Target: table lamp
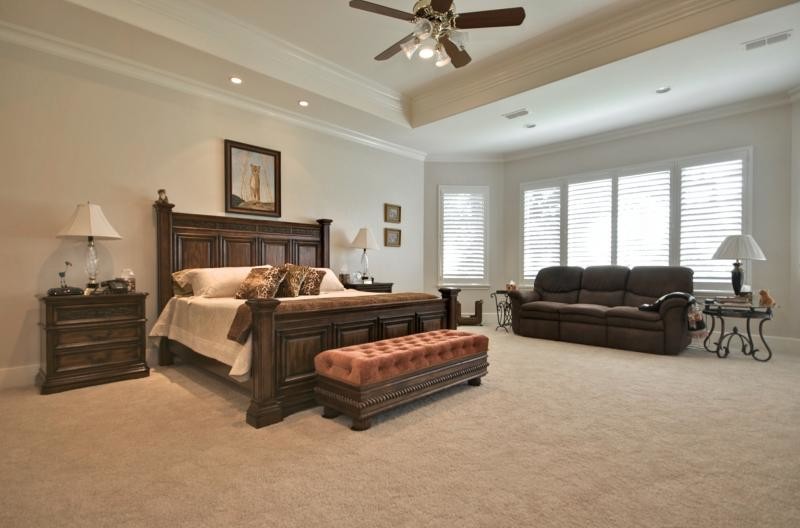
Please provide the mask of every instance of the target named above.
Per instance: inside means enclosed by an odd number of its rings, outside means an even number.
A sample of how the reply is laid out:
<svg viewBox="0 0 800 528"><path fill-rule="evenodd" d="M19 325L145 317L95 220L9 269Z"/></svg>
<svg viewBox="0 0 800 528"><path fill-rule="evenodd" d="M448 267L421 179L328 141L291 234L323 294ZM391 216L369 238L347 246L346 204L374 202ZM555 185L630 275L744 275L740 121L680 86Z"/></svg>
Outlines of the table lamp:
<svg viewBox="0 0 800 528"><path fill-rule="evenodd" d="M85 268L88 276L87 288L95 289L98 287L97 278L98 259L93 239L121 239L121 237L108 221L99 205L87 202L86 204L78 204L74 213L67 223L66 227L57 234L57 238L88 238L88 243Z"/></svg>
<svg viewBox="0 0 800 528"><path fill-rule="evenodd" d="M362 280L369 280L370 277L368 267L367 249L378 249L379 247L376 241L368 228L364 227L359 230L358 233L351 243L351 247L363 249L361 260L362 274Z"/></svg>
<svg viewBox="0 0 800 528"><path fill-rule="evenodd" d="M734 267L731 273L732 287L736 296L740 295L743 281L743 272L740 261L744 259L759 260L767 260L763 252L751 235L730 235L724 239L715 253L712 258L715 259L735 259Z"/></svg>

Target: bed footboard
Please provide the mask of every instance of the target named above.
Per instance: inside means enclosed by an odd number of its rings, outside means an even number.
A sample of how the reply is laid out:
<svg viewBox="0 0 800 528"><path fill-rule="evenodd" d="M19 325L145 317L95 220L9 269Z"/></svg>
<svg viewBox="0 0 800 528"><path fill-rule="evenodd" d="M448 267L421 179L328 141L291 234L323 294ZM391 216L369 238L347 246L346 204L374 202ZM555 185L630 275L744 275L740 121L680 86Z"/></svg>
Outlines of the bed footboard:
<svg viewBox="0 0 800 528"><path fill-rule="evenodd" d="M273 299L255 299L246 301L253 313L252 330L252 361L251 365L252 395L245 419L249 425L258 428L278 422L291 413L316 405L313 392L316 380L313 362L314 356L323 350L443 328L457 329L456 307L459 288L442 288L442 299L398 303L385 306L321 312L317 314L275 313L280 301Z"/></svg>

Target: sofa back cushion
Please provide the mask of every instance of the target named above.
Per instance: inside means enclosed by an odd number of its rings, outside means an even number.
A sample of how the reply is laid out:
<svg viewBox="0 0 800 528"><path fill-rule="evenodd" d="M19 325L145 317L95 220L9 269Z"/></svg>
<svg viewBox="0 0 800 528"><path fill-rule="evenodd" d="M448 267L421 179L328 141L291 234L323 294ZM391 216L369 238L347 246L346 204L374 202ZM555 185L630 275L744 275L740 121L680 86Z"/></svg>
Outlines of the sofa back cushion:
<svg viewBox="0 0 800 528"><path fill-rule="evenodd" d="M561 266L554 266L541 269L537 274L534 284L535 291L539 293L541 300L546 301L569 303L574 303L578 302L578 296L581 285L581 280L583 269L579 267Z"/></svg>
<svg viewBox="0 0 800 528"><path fill-rule="evenodd" d="M674 266L642 266L631 269L628 279L624 301L624 306L638 306L644 303L651 303L666 293L675 292L693 293L693 272L690 268Z"/></svg>
<svg viewBox="0 0 800 528"><path fill-rule="evenodd" d="M591 266L584 269L582 276L581 288L578 298L578 303L610 306L619 306L623 304L626 286L630 270L625 266Z"/></svg>

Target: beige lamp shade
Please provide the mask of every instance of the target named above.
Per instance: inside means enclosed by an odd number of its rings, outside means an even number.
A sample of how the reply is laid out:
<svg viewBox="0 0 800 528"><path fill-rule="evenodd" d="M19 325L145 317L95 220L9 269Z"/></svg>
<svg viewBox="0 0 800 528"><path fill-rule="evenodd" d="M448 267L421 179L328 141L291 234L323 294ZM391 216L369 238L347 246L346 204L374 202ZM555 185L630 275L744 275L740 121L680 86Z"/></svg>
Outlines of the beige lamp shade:
<svg viewBox="0 0 800 528"><path fill-rule="evenodd" d="M368 228L365 227L360 229L358 233L351 243L351 247L355 248L368 249L380 249L375 239Z"/></svg>
<svg viewBox="0 0 800 528"><path fill-rule="evenodd" d="M767 260L763 252L752 236L746 235L731 235L725 238L713 256L712 259L730 259L741 260L745 259L756 260Z"/></svg>
<svg viewBox="0 0 800 528"><path fill-rule="evenodd" d="M96 239L120 239L122 238L111 225L105 216L100 205L89 203L84 204L78 204L76 209L64 228L57 235L58 238L76 237L92 237Z"/></svg>

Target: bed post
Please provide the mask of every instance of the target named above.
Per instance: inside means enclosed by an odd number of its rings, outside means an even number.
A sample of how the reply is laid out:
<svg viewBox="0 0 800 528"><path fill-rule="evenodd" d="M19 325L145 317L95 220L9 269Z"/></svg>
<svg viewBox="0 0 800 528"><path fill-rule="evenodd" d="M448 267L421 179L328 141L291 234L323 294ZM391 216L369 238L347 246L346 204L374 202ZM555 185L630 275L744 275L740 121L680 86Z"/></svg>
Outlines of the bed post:
<svg viewBox="0 0 800 528"><path fill-rule="evenodd" d="M158 313L160 314L172 295L171 273L172 255L172 211L174 204L169 203L167 199L159 199L154 204L156 215L157 247L157 268L156 272L157 292L156 296ZM163 366L173 364L173 356L169 349L168 338L161 338L158 347L158 365Z"/></svg>
<svg viewBox="0 0 800 528"><path fill-rule="evenodd" d="M445 287L438 290L442 295L442 297L445 301L446 313L446 324L448 329L457 329L458 319L458 312L457 308L458 304L458 295L461 290L459 288Z"/></svg>
<svg viewBox="0 0 800 528"><path fill-rule="evenodd" d="M318 219L317 221L320 226L321 256L321 264L317 267L330 268L330 226L333 220L329 219Z"/></svg>
<svg viewBox="0 0 800 528"><path fill-rule="evenodd" d="M277 396L277 374L278 368L276 361L274 317L275 309L281 302L271 297L270 299L253 299L246 301L252 312L252 349L251 378L253 383L251 403L247 411L246 418L247 423L253 427L260 428L281 421L283 417L281 403Z"/></svg>

